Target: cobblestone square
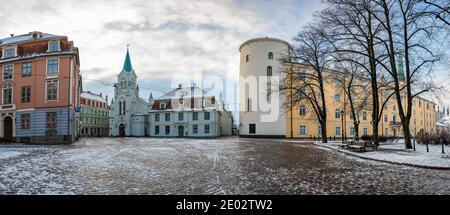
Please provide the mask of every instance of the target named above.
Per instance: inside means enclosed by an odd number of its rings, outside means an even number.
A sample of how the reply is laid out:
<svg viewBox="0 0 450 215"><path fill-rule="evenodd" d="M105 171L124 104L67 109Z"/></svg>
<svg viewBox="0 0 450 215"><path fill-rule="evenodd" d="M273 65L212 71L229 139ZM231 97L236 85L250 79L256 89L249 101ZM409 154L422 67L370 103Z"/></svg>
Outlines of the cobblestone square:
<svg viewBox="0 0 450 215"><path fill-rule="evenodd" d="M245 194L450 194L450 171L415 168L360 159L308 144L292 143L286 140L224 138L218 139L158 139L134 138L114 139L86 139L69 146L11 145L0 145L0 194Z"/></svg>

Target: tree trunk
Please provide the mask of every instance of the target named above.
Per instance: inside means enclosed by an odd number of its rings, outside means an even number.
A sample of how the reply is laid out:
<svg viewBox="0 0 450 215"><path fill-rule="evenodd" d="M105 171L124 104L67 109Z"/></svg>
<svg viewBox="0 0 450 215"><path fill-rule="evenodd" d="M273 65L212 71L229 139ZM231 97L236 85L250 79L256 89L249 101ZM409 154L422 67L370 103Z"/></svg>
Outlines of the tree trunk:
<svg viewBox="0 0 450 215"><path fill-rule="evenodd" d="M355 132L354 136L354 140L357 141L359 140L359 124L355 119L354 124L354 128Z"/></svg>
<svg viewBox="0 0 450 215"><path fill-rule="evenodd" d="M326 121L324 121L321 123L322 141L323 143L327 143L328 142L327 137L327 132Z"/></svg>
<svg viewBox="0 0 450 215"><path fill-rule="evenodd" d="M411 133L409 127L410 122L409 124L406 119L404 123L403 121L403 129L405 144L405 148L408 149L412 149L413 147L412 148L411 137Z"/></svg>

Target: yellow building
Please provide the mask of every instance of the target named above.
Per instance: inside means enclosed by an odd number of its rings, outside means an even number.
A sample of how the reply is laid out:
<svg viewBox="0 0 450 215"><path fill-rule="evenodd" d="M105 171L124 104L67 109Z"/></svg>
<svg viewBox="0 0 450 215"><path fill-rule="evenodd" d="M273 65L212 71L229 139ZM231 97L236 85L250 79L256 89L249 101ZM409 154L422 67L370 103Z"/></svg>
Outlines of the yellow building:
<svg viewBox="0 0 450 215"><path fill-rule="evenodd" d="M324 92L327 115L327 136L333 138L341 138L344 133L347 138L355 136L355 131L349 101L343 90L342 83L332 74L338 71L327 71L325 77ZM314 107L306 99L299 103L286 108L286 138L316 138L321 136L321 129ZM436 104L420 97L416 97L413 101L412 113L410 125L411 134L415 134L421 131L429 132L433 133L436 132L436 123L437 117ZM370 81L359 78L356 82L362 86L355 90L354 103L358 106L357 110L360 122L359 127L359 136L368 135L372 135L372 111L371 100L370 85ZM403 132L401 121L398 111L397 102L394 95L388 101L384 107L379 124L379 135L386 136L402 136ZM292 79L287 78L288 84L299 84L303 81L308 81L307 76L300 79L297 73ZM297 72L304 71L306 66L295 64L295 68L288 66L293 72L287 73L287 77ZM285 92L288 107L291 96L296 92ZM381 103L386 100L382 90L379 94ZM321 98L320 93L314 92L317 98ZM316 90L311 87L307 93L309 96L312 90ZM402 103L406 104L406 97Z"/></svg>

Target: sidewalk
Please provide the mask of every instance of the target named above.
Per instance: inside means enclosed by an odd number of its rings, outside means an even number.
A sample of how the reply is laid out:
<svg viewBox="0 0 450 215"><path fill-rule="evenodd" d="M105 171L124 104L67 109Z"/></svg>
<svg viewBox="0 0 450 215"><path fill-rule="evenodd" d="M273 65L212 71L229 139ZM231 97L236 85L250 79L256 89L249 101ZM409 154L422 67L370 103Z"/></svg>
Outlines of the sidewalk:
<svg viewBox="0 0 450 215"><path fill-rule="evenodd" d="M389 141L385 143L381 143L377 151L373 151L370 149L363 153L350 151L345 149L337 149L341 141L332 141L328 143L314 142L316 146L327 148L362 158L372 160L396 164L433 169L441 169L450 170L450 146L444 146L445 154L442 154L442 145L429 145L429 152L426 151L426 145L418 144L416 142L416 151L405 149L403 140L396 140L394 141ZM291 142L297 142L296 140Z"/></svg>

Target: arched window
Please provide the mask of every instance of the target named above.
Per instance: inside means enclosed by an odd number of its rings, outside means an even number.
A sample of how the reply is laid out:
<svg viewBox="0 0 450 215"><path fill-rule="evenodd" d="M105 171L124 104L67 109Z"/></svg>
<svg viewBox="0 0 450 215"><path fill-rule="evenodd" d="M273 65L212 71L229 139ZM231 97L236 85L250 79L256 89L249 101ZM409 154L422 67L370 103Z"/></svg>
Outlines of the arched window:
<svg viewBox="0 0 450 215"><path fill-rule="evenodd" d="M249 62L249 55L246 55L246 62Z"/></svg>
<svg viewBox="0 0 450 215"><path fill-rule="evenodd" d="M341 119L341 110L340 109L336 109L335 112L335 118L339 119L340 117Z"/></svg>
<svg viewBox="0 0 450 215"><path fill-rule="evenodd" d="M248 98L247 105L247 111L250 112L252 111L252 99L250 98Z"/></svg>
<svg viewBox="0 0 450 215"><path fill-rule="evenodd" d="M306 109L304 105L301 105L299 109L299 112L300 116L305 116L306 114Z"/></svg>
<svg viewBox="0 0 450 215"><path fill-rule="evenodd" d="M367 112L363 112L363 120L367 120Z"/></svg>
<svg viewBox="0 0 450 215"><path fill-rule="evenodd" d="M384 122L386 122L387 124L388 120L388 115L385 115L384 118Z"/></svg>
<svg viewBox="0 0 450 215"><path fill-rule="evenodd" d="M273 53L271 52L268 53L268 58L269 60L273 60Z"/></svg>
<svg viewBox="0 0 450 215"><path fill-rule="evenodd" d="M396 115L394 115L393 117L393 121L395 124L396 120Z"/></svg>
<svg viewBox="0 0 450 215"><path fill-rule="evenodd" d="M267 68L267 76L270 77L273 75L272 72L272 68L273 67L269 66Z"/></svg>

